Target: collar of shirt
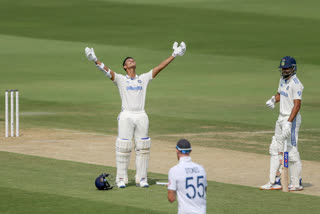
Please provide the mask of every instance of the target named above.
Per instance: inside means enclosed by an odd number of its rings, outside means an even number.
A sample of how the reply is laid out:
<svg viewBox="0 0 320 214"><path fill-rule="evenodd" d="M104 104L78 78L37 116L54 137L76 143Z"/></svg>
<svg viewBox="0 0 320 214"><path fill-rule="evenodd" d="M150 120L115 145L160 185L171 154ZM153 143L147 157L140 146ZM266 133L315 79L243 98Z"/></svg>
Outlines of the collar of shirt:
<svg viewBox="0 0 320 214"><path fill-rule="evenodd" d="M137 73L135 77L136 78L131 78L130 76L126 75L126 78L129 79L133 80L139 77L138 76Z"/></svg>
<svg viewBox="0 0 320 214"><path fill-rule="evenodd" d="M290 78L291 79L285 80L284 80L286 84L290 83L293 78L296 74L295 72Z"/></svg>
<svg viewBox="0 0 320 214"><path fill-rule="evenodd" d="M179 163L184 162L191 162L191 157L189 156L183 156L185 157L180 157Z"/></svg>

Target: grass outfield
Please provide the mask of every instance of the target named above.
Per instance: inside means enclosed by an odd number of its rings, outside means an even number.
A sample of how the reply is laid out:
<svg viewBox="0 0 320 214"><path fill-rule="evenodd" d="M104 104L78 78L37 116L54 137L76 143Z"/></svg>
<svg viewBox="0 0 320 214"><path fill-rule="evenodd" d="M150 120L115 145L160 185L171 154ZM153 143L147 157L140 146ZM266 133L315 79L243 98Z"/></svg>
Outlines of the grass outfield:
<svg viewBox="0 0 320 214"><path fill-rule="evenodd" d="M203 134L192 139L192 144L266 154L271 140L272 133L244 137L241 133L248 132L273 131L279 110L269 111L264 104L276 91L279 79L278 65L282 56L293 55L298 63L298 75L305 87L302 104L302 125L300 134L299 148L302 159L320 161L320 126L318 122L320 101L318 84L320 65L318 48L320 44L320 16L318 12L320 2L316 0L284 0L280 2L276 0L225 0L178 0L174 1L122 0L54 0L1 0L0 16L0 129L4 132L4 90L9 89L20 89L20 126L25 129L36 127L68 129L117 135L117 119L121 106L118 89L96 69L85 57L83 49L87 46L94 47L97 55L102 61L116 72L125 74L121 65L125 56L133 56L137 62L137 74L148 71L170 55L173 42L184 40L188 46L185 56L179 57L163 71L149 85L145 107L150 120L150 138L173 140L170 134L180 134L182 138L186 133ZM147 190L130 186L124 191L116 189L109 192L99 192L94 189L93 183L96 176L106 170L115 173L113 168L75 163L0 152L0 208L2 213L46 213L92 213L113 211L111 213L176 213L176 205L170 205L166 199L166 190L162 187L153 185ZM274 212L311 213L319 209L319 197L273 192L262 192L254 188L209 182L208 203L208 213L269 213ZM152 179L166 179L166 175L150 174ZM235 132L240 134L229 135Z"/></svg>
<svg viewBox="0 0 320 214"><path fill-rule="evenodd" d="M55 1L44 0L16 1L2 0L0 11L0 55L1 59L0 64L0 100L4 100L4 89L19 89L21 93L21 128L36 127L63 128L104 133L116 135L117 131L116 119L121 105L117 88L107 79L85 58L84 47L93 45L99 58L117 72L124 74L121 64L126 55L133 56L137 62L137 70L139 74L150 70L171 54L171 46L174 40L184 40L187 44L187 52L184 57L179 57L150 84L147 95L146 108L150 121L150 136L155 138L159 135L181 133L231 132L272 131L278 114L278 109L271 111L267 109L264 104L276 91L279 78L277 67L282 56L291 55L298 60L298 75L305 87L301 111L303 119L300 136L301 141L300 148L302 159L320 161L320 147L316 145L320 138L320 124L313 118L319 118L319 105L317 81L320 77L319 70L319 30L320 15L313 12L320 2L314 0L305 2L295 1L248 1L195 1L182 0L173 2L165 0L153 2L142 0L132 2L127 0L115 1L98 0L94 2L85 0ZM227 136L216 138L216 142L197 140L192 143L208 146L267 154L272 134L244 139ZM246 140L252 140L250 148L244 144ZM4 115L0 113L0 121L4 121ZM282 6L287 9L279 11Z"/></svg>
<svg viewBox="0 0 320 214"><path fill-rule="evenodd" d="M176 213L177 203L171 204L167 201L167 189L163 186L153 185L157 181L166 181L167 175L149 173L151 187L146 189L134 187L134 181L125 189L114 189L110 191L99 191L95 189L94 182L95 178L102 172L115 173L115 168L74 162L57 160L4 152L0 152L0 171L1 175L0 180L0 213L99 213L103 212L112 213L152 213L156 214L165 213ZM277 212L295 214L293 213L318 213L319 206L319 197L288 193L284 193L280 191L262 191L256 188L213 182L209 181L208 185L207 204L207 213L275 213ZM133 177L135 171L130 171L130 177Z"/></svg>

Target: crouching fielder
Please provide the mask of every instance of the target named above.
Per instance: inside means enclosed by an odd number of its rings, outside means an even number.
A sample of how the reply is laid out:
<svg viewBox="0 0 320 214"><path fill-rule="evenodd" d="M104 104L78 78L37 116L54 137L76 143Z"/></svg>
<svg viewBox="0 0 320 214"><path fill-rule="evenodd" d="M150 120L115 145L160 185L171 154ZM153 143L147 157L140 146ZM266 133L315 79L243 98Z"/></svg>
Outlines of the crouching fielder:
<svg viewBox="0 0 320 214"><path fill-rule="evenodd" d="M173 51L172 55L150 71L142 74L140 76L136 74L136 61L131 57L127 57L123 62L123 67L126 72L126 75L118 74L107 67L105 64L98 60L94 52L93 48L85 48L85 53L89 61L93 61L99 70L103 72L105 76L112 80L118 88L122 102L121 111L118 117L118 134L116 142L116 159L117 173L116 180L118 188L125 188L128 183L128 176L127 172L129 164L130 156L133 145L132 139L135 141L136 161L136 175L135 177L136 185L142 187L148 187L147 178L147 172L150 154L151 140L148 135L149 120L144 108L145 105L146 91L149 82L157 76L159 72L163 69L178 56L183 56L186 50L186 46L184 42L181 42L180 47L176 41L173 46Z"/></svg>
<svg viewBox="0 0 320 214"><path fill-rule="evenodd" d="M301 122L301 116L299 112L301 105L302 93L304 88L301 82L296 75L297 67L295 59L289 56L287 56L281 59L279 69L280 67L281 76L277 94L267 101L266 104L268 107L273 109L275 107L275 103L280 102L280 114L275 126L275 134L272 138L272 142L269 149L270 155L270 173L269 182L265 185L260 187L260 189L267 190L272 190L281 189L281 183L276 182L276 176L278 170L279 172L281 165L280 160L282 159L284 147L285 147L284 143L286 144L289 155L289 168L290 180L289 191L303 190L301 183L301 176L302 166L300 156L298 150L298 135Z"/></svg>

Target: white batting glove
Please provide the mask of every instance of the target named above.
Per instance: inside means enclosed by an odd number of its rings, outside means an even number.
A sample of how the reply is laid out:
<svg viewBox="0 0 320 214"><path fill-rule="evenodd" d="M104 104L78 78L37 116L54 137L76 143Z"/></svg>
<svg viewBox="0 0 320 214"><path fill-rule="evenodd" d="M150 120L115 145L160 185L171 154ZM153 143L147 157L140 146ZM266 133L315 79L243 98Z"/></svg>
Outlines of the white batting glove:
<svg viewBox="0 0 320 214"><path fill-rule="evenodd" d="M272 96L271 99L269 99L266 103L267 107L270 107L268 108L274 109L275 108L275 104L276 100L275 101L275 96Z"/></svg>
<svg viewBox="0 0 320 214"><path fill-rule="evenodd" d="M173 46L173 50L174 50L172 54L173 58L174 57L178 56L176 55L183 56L186 50L186 44L183 42L182 41L179 47L177 42L174 42Z"/></svg>
<svg viewBox="0 0 320 214"><path fill-rule="evenodd" d="M287 121L282 128L282 135L284 139L285 137L285 139L289 137L291 134L292 122Z"/></svg>
<svg viewBox="0 0 320 214"><path fill-rule="evenodd" d="M86 57L87 57L89 61L93 61L96 62L97 60L97 58L94 52L94 50L95 49L91 48L86 47L85 50Z"/></svg>
<svg viewBox="0 0 320 214"><path fill-rule="evenodd" d="M183 42L180 43L181 51L182 52L178 53L179 56L183 56L186 51L186 44Z"/></svg>

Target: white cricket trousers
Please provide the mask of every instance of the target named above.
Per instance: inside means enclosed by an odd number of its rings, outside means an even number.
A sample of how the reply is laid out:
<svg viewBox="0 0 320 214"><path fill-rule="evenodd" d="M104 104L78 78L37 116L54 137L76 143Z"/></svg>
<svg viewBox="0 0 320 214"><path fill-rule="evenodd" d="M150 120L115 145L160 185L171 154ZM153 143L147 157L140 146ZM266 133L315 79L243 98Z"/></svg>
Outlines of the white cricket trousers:
<svg viewBox="0 0 320 214"><path fill-rule="evenodd" d="M147 138L148 136L149 120L147 114L143 111L136 112L128 111L121 111L118 117L118 138L123 139L132 140L133 136L136 140L143 138Z"/></svg>

